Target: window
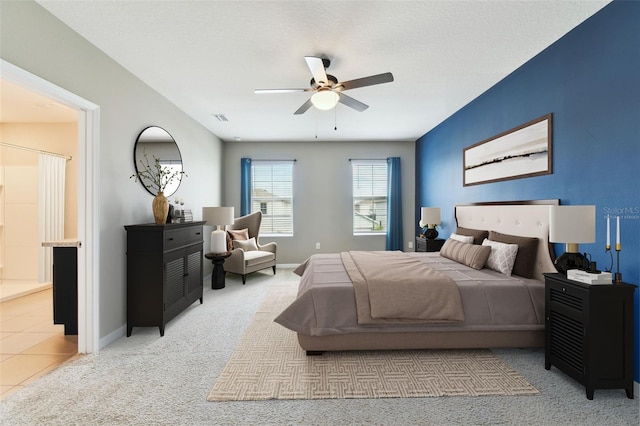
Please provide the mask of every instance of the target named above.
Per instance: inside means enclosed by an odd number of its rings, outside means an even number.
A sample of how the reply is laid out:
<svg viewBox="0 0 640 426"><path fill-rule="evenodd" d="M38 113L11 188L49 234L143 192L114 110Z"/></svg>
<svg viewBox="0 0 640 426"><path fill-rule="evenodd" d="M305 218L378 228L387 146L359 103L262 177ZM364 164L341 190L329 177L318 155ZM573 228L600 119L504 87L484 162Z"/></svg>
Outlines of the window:
<svg viewBox="0 0 640 426"><path fill-rule="evenodd" d="M386 233L387 227L387 179L388 169L386 160L351 160L352 165L353 189L353 231L354 235L363 234L382 234Z"/></svg>
<svg viewBox="0 0 640 426"><path fill-rule="evenodd" d="M269 161L253 160L251 174L251 212L261 211L263 215L260 230L261 235L293 236L293 230L293 161Z"/></svg>

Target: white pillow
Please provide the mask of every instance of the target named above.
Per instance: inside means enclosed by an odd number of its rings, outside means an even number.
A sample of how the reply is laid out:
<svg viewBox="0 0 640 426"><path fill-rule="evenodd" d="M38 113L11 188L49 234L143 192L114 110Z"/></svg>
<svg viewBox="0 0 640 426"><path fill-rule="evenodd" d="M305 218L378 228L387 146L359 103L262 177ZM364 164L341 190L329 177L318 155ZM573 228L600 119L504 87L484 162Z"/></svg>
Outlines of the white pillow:
<svg viewBox="0 0 640 426"><path fill-rule="evenodd" d="M469 236L461 235L454 233L450 234L450 238L461 242L469 244L473 244L474 242L474 238L473 236Z"/></svg>
<svg viewBox="0 0 640 426"><path fill-rule="evenodd" d="M482 246L491 246L491 251L487 260L486 266L491 269L499 272L508 276L511 276L518 249L518 244L507 244L486 239L483 240Z"/></svg>
<svg viewBox="0 0 640 426"><path fill-rule="evenodd" d="M255 238L253 237L247 240L233 240L233 248L235 249L240 248L244 250L245 251L256 251L258 250Z"/></svg>

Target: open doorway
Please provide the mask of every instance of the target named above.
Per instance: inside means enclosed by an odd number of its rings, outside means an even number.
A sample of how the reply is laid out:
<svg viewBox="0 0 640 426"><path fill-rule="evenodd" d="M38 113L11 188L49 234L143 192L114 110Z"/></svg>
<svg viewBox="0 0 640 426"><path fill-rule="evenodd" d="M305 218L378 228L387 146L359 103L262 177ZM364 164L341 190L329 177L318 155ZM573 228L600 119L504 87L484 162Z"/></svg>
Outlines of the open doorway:
<svg viewBox="0 0 640 426"><path fill-rule="evenodd" d="M58 86L0 59L0 78L40 95L44 96L75 111L77 116L77 238L81 243L78 252L78 353L89 353L99 350L98 289L99 284L98 275L99 268L98 247L98 208L97 204L98 186L99 118L99 107L92 103Z"/></svg>
<svg viewBox="0 0 640 426"><path fill-rule="evenodd" d="M66 239L77 239L77 179L78 113L74 110L4 79L0 79L1 106L0 115L0 302L51 287L51 264L47 261L51 255L40 244L47 236L54 235ZM63 175L45 179L47 169L44 160L56 160ZM43 185L57 184L52 198L42 191ZM59 210L47 208L48 201L60 203Z"/></svg>

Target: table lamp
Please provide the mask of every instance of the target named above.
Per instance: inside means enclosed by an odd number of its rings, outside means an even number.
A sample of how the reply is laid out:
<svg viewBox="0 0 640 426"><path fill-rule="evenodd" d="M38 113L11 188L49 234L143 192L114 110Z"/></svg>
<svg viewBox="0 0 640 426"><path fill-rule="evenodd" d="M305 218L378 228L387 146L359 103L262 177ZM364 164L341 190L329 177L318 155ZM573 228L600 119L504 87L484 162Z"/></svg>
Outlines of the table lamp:
<svg viewBox="0 0 640 426"><path fill-rule="evenodd" d="M556 259L555 264L557 270L561 273L565 274L568 269L586 269L589 263L585 256L579 252L578 243L591 243L595 242L595 206L591 205L582 205L580 206L551 206L549 220L549 242L566 243L566 251Z"/></svg>
<svg viewBox="0 0 640 426"><path fill-rule="evenodd" d="M234 224L234 207L203 207L202 212L202 217L206 224L217 228L212 231L211 236L210 251L213 253L220 253L227 252L226 232L220 227L224 226Z"/></svg>
<svg viewBox="0 0 640 426"><path fill-rule="evenodd" d="M441 223L441 219L440 208L434 207L421 207L421 219L419 225L423 228L423 233L426 239L435 239L438 235L438 231L434 228Z"/></svg>

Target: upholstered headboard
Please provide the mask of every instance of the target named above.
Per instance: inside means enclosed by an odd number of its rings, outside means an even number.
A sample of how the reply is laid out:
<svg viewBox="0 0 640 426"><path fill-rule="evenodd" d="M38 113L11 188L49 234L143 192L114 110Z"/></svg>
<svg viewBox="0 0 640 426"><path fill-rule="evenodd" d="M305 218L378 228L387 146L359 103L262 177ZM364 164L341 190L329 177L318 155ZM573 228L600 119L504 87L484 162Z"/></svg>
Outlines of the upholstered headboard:
<svg viewBox="0 0 640 426"><path fill-rule="evenodd" d="M549 211L551 205L560 205L559 200L552 199L550 200L539 200L504 202L493 202L456 205L455 210L457 225L461 227L482 230L491 230L506 234L539 238L533 276L536 280L544 280L543 272L556 272L554 264L555 257L553 247L549 242L548 236L549 230Z"/></svg>

